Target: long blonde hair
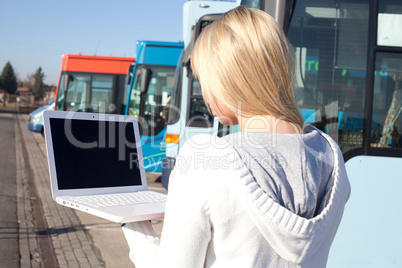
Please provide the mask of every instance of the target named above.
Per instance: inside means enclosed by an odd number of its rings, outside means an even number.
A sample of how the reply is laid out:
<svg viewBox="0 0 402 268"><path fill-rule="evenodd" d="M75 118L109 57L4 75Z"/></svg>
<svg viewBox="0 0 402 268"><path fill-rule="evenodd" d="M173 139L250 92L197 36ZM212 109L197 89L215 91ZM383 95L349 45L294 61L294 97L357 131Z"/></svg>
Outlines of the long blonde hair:
<svg viewBox="0 0 402 268"><path fill-rule="evenodd" d="M216 103L221 103L236 114L247 117L266 115L270 115L290 122L301 128L304 121L296 104L294 88L294 66L291 48L285 35L280 27L272 17L262 11L240 6L226 13L202 32L195 45L191 58L191 64L194 75L199 78L204 99L212 111L220 111Z"/></svg>

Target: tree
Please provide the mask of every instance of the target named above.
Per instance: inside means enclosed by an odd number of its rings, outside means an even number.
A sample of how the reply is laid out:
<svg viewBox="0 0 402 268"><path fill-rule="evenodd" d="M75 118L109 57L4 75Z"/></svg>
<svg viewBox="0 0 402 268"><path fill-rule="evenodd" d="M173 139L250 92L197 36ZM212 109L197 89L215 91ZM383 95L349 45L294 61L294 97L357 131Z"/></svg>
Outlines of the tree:
<svg viewBox="0 0 402 268"><path fill-rule="evenodd" d="M32 89L32 93L33 93L36 99L40 99L44 97L45 93L46 85L45 86L44 81L45 75L43 71L42 73L42 69L40 66L35 73L34 75L35 83Z"/></svg>
<svg viewBox="0 0 402 268"><path fill-rule="evenodd" d="M3 69L0 77L1 83L0 83L3 90L5 90L10 94L14 94L17 89L17 80L15 75L14 70L10 62L7 62Z"/></svg>
<svg viewBox="0 0 402 268"><path fill-rule="evenodd" d="M0 88L4 90L8 93L10 94L14 94L16 92L17 88L17 80L15 75L14 70L10 62L7 62L2 71L0 78ZM4 98L4 105L5 107L6 100L5 95Z"/></svg>

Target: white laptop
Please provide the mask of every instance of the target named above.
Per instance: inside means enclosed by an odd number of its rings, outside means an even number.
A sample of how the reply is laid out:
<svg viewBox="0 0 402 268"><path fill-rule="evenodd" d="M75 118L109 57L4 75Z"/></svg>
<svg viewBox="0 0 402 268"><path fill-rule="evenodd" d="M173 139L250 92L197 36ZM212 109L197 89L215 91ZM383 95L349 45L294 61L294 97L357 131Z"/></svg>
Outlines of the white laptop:
<svg viewBox="0 0 402 268"><path fill-rule="evenodd" d="M87 113L79 113L59 111L44 111L44 125L52 194L55 201L60 204L92 214L114 222L122 223L160 218L164 216L166 194L148 191L142 154L138 123L135 117L131 116Z"/></svg>

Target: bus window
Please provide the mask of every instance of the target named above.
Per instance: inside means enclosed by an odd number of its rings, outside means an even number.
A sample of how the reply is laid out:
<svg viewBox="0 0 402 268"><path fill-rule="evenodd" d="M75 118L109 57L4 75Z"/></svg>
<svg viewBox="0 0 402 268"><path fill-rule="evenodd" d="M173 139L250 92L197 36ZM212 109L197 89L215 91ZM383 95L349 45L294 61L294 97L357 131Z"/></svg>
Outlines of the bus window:
<svg viewBox="0 0 402 268"><path fill-rule="evenodd" d="M187 126L204 127L212 127L213 123L213 116L209 113L208 109L205 104L205 102L202 96L201 86L197 78L193 77L190 81L191 85L190 88L189 109L187 121Z"/></svg>
<svg viewBox="0 0 402 268"><path fill-rule="evenodd" d="M90 102L92 107L96 108L99 112L114 111L116 108L114 104L112 99L113 91L113 75L104 75L100 74L98 75L93 75L92 77L91 98Z"/></svg>
<svg viewBox="0 0 402 268"><path fill-rule="evenodd" d="M141 78L141 67L138 65L135 76L133 89L130 97L129 114L141 117L140 122L141 128L140 135L155 136L165 128L165 123L167 111L166 110L170 101L172 91L175 66L156 66L144 67L149 69L151 74L149 85L145 92L140 92Z"/></svg>
<svg viewBox="0 0 402 268"><path fill-rule="evenodd" d="M223 137L229 134L238 133L236 132L241 132L241 130L239 125L230 126L224 125L220 123L219 123L218 127L218 131L217 136L219 137Z"/></svg>
<svg viewBox="0 0 402 268"><path fill-rule="evenodd" d="M90 97L90 74L70 74L66 94L66 103L67 109L70 109L72 111L77 111L84 112L88 111L87 102Z"/></svg>
<svg viewBox="0 0 402 268"><path fill-rule="evenodd" d="M64 88L66 76L62 74L60 78L59 87L59 89L57 93L55 106L55 110L65 110L65 101L64 103L65 95L65 88Z"/></svg>
<svg viewBox="0 0 402 268"><path fill-rule="evenodd" d="M373 108L372 123L370 145L371 147L390 148L401 148L402 138L402 120L400 114L402 110L402 57L401 53L389 52L385 52L389 46L394 47L402 47L402 40L399 29L402 25L402 5L398 2L391 0L383 0L379 1L377 23L377 45L385 47L382 52L376 52L375 70L374 75Z"/></svg>
<svg viewBox="0 0 402 268"><path fill-rule="evenodd" d="M402 148L402 119L401 115L402 107L402 54L379 52L376 56L376 65L374 83L373 111L372 122L372 130L371 145L372 147L395 148Z"/></svg>
<svg viewBox="0 0 402 268"><path fill-rule="evenodd" d="M140 114L140 98L141 100L140 94L141 96L140 87L140 72L141 72L138 68L136 71L134 84L133 87L130 98L129 107L129 115L139 116Z"/></svg>
<svg viewBox="0 0 402 268"><path fill-rule="evenodd" d="M367 57L368 51L369 5L370 1L366 0L352 2L344 0L337 1L321 0L323 1L307 0L296 2L295 10L287 33L288 39L294 47L295 57L296 80L298 88L298 102L305 121L313 124L330 135L338 143L344 153L363 147L363 125L365 98Z"/></svg>
<svg viewBox="0 0 402 268"><path fill-rule="evenodd" d="M180 55L176 68L174 77L174 81L173 90L170 102L167 108L168 109L167 120L167 124L174 124L178 122L180 118L181 100L182 76L183 70L182 66L183 56L183 51Z"/></svg>
<svg viewBox="0 0 402 268"><path fill-rule="evenodd" d="M381 0L378 7L379 9L378 19L377 40L377 45L382 46L402 47L402 36L400 32L402 25L402 7L400 1L390 0Z"/></svg>
<svg viewBox="0 0 402 268"><path fill-rule="evenodd" d="M231 133L230 130L231 129L230 126L224 125L220 123L219 122L218 128L218 132L217 136L219 137L223 137Z"/></svg>

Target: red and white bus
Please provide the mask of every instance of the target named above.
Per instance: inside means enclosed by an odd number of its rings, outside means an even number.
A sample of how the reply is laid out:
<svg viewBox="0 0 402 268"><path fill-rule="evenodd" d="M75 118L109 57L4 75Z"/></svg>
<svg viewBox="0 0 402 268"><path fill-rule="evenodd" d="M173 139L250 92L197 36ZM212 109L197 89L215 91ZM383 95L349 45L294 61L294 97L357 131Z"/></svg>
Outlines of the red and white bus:
<svg viewBox="0 0 402 268"><path fill-rule="evenodd" d="M128 86L126 81L126 77L130 67L133 65L136 59L128 57L96 56L81 55L63 54L61 71L55 99L55 110L61 110L83 112L96 112L120 114L124 114L126 107L127 94Z"/></svg>

